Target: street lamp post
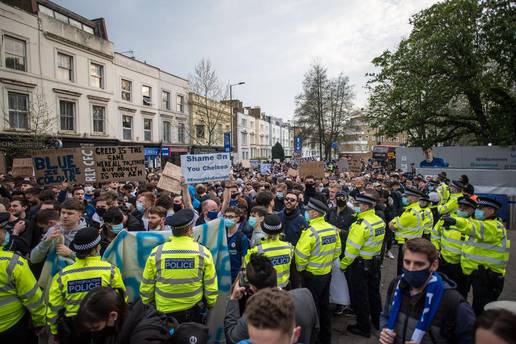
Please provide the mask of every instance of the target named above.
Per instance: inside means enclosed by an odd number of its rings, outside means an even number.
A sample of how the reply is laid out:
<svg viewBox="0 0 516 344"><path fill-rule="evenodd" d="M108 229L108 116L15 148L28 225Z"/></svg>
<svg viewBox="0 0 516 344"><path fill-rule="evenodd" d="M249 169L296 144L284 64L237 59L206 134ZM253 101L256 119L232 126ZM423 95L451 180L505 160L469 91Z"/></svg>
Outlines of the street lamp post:
<svg viewBox="0 0 516 344"><path fill-rule="evenodd" d="M231 145L231 151L235 145L234 142L234 136L236 136L233 131L234 111L234 107L232 101L232 88L233 86L237 86L245 84L245 82L240 82L238 83L229 85L230 97L231 117L230 123L231 137L230 141ZM233 156L231 153L231 157Z"/></svg>

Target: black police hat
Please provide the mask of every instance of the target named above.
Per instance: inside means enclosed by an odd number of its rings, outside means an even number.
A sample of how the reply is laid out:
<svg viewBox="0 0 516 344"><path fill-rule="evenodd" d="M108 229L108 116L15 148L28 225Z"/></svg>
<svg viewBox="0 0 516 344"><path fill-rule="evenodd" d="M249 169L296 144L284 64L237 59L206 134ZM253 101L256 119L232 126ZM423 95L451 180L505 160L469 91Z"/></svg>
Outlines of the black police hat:
<svg viewBox="0 0 516 344"><path fill-rule="evenodd" d="M166 220L166 225L168 225L172 228L177 229L181 229L186 228L190 226L194 223L195 217L195 213L192 209L186 208L187 209L182 209L177 212Z"/></svg>
<svg viewBox="0 0 516 344"><path fill-rule="evenodd" d="M454 180L451 182L451 186L452 186L460 190L463 190L465 188L465 184L458 180Z"/></svg>
<svg viewBox="0 0 516 344"><path fill-rule="evenodd" d="M309 199L308 203L305 208L317 211L320 213L325 213L329 210L326 204L323 202L319 200L312 197L312 198Z"/></svg>
<svg viewBox="0 0 516 344"><path fill-rule="evenodd" d="M273 235L280 234L282 231L282 224L281 220L279 216L275 214L270 214L265 217L261 225L263 231L268 234Z"/></svg>
<svg viewBox="0 0 516 344"><path fill-rule="evenodd" d="M471 198L466 196L462 197L461 196L458 200L458 204L464 205L474 208L478 207L477 206L477 202Z"/></svg>
<svg viewBox="0 0 516 344"><path fill-rule="evenodd" d="M449 181L449 179L447 177L447 173L444 171L443 171L438 174L438 178L444 181Z"/></svg>
<svg viewBox="0 0 516 344"><path fill-rule="evenodd" d="M98 229L93 227L86 227L79 229L79 230L70 244L71 249L76 252L83 252L88 251L94 248L100 244L101 238L100 234Z"/></svg>
<svg viewBox="0 0 516 344"><path fill-rule="evenodd" d="M421 198L425 197L425 194L417 189L411 188L406 187L404 191L403 195L406 195L413 196Z"/></svg>
<svg viewBox="0 0 516 344"><path fill-rule="evenodd" d="M361 193L363 194L357 194L359 195L355 196L355 201L359 203L363 203L375 206L375 205L377 201L374 197Z"/></svg>
<svg viewBox="0 0 516 344"><path fill-rule="evenodd" d="M348 196L347 192L343 191L338 191L336 194L336 198L342 197L346 197Z"/></svg>
<svg viewBox="0 0 516 344"><path fill-rule="evenodd" d="M478 207L482 207L485 206L494 208L498 210L501 206L501 203L497 201L494 199L483 196L481 197L479 196L477 200L477 203Z"/></svg>

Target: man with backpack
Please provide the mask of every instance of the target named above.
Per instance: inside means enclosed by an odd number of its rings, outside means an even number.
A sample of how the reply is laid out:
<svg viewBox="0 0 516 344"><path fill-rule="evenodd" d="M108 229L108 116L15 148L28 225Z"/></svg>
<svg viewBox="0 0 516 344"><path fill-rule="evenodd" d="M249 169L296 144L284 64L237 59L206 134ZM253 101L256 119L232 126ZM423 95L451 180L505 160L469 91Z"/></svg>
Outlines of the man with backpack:
<svg viewBox="0 0 516 344"><path fill-rule="evenodd" d="M232 284L237 277L242 265L242 259L246 256L249 245L249 241L246 235L242 232L238 230L237 222L238 222L241 216L241 210L236 207L228 207L224 213L224 224L226 228L228 251L229 251L230 259Z"/></svg>

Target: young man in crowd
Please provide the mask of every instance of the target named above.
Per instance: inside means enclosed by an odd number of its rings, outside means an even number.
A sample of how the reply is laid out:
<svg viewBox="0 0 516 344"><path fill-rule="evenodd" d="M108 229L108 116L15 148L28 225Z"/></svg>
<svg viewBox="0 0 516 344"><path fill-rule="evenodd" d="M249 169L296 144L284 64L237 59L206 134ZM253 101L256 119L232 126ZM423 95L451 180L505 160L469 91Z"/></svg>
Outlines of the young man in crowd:
<svg viewBox="0 0 516 344"><path fill-rule="evenodd" d="M246 235L238 230L237 222L239 221L241 214L240 209L236 207L228 207L224 213L224 223L226 230L227 244L230 257L231 273L232 282L234 282L242 265L243 258L245 257L249 248L249 241Z"/></svg>

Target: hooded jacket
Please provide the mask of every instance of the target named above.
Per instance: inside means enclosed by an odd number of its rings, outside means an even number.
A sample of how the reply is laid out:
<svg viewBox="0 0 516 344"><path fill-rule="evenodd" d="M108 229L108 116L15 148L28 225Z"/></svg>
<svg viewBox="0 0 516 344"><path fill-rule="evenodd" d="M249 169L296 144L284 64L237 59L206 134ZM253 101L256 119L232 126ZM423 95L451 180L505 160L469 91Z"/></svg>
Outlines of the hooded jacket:
<svg viewBox="0 0 516 344"><path fill-rule="evenodd" d="M278 214L281 220L284 234L285 234L285 240L295 246L300 237L302 230L308 227L308 225L303 215L297 207L291 212L287 214L286 208L279 212Z"/></svg>

